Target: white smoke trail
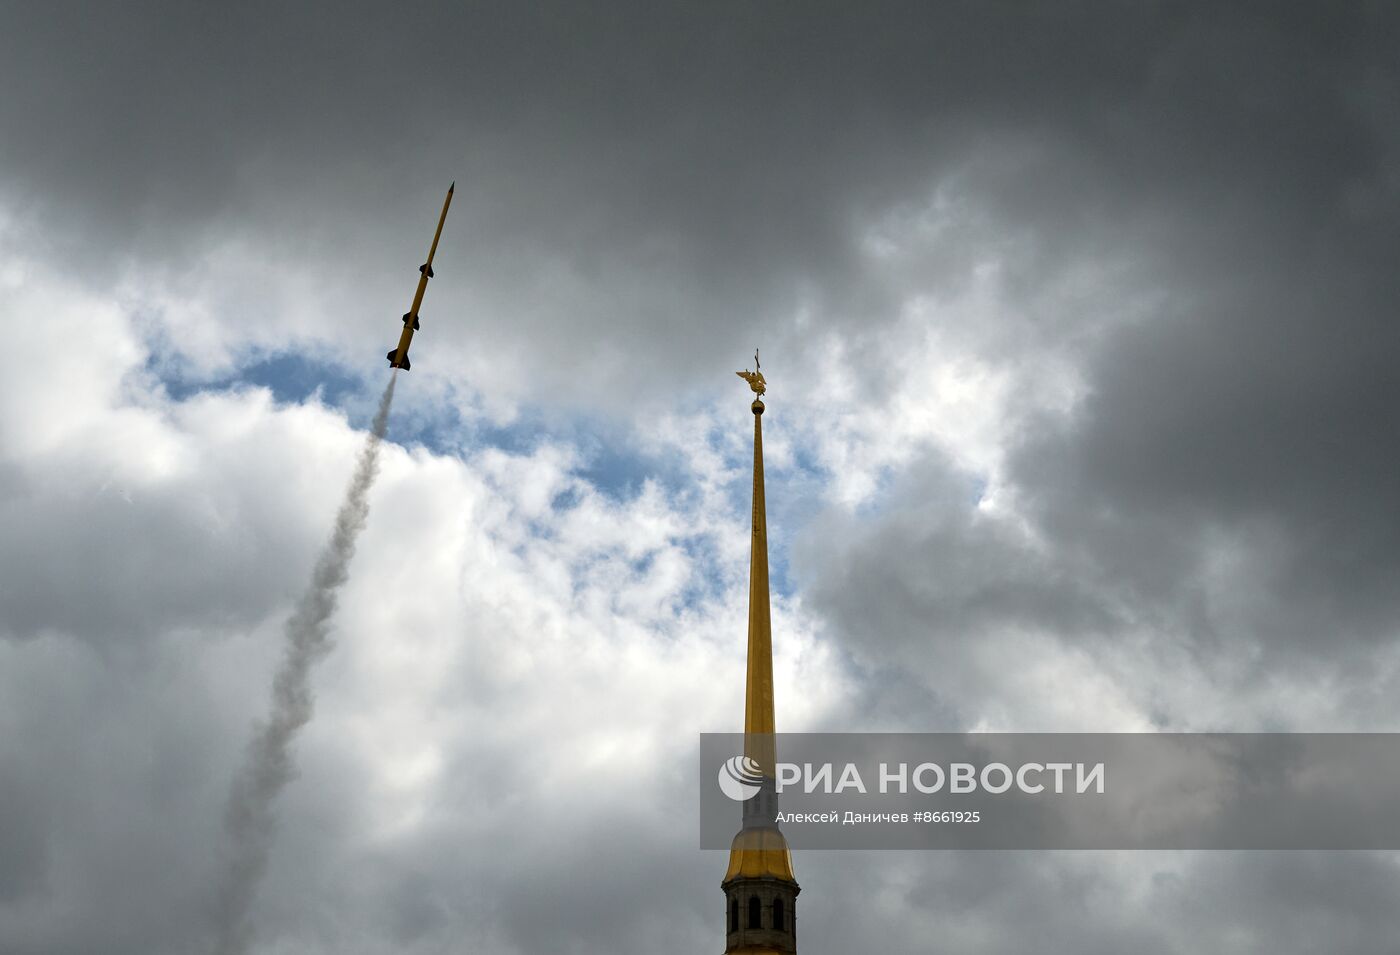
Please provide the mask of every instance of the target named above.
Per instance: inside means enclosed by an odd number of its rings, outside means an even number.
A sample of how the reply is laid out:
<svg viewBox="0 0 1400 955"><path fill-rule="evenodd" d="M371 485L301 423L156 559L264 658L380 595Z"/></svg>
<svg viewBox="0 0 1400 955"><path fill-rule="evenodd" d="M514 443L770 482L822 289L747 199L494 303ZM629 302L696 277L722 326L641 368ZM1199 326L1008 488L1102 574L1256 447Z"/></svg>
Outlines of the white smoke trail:
<svg viewBox="0 0 1400 955"><path fill-rule="evenodd" d="M329 651L329 623L368 512L368 493L377 474L379 447L385 432L397 374L396 369L384 392L344 500L336 516L333 534L317 561L309 587L285 626L285 652L273 681L270 717L255 730L242 768L231 787L224 823L229 845L220 874L215 903L216 955L244 955L251 937L250 913L252 902L266 867L275 832L274 801L295 773L289 746L313 714L313 697L309 684L310 668Z"/></svg>

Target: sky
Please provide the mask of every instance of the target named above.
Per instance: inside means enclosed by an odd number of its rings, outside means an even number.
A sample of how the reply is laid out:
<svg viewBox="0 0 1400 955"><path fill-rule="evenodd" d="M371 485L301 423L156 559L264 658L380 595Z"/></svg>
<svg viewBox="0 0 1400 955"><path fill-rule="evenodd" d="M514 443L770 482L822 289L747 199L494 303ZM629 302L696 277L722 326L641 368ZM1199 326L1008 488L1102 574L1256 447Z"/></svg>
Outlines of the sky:
<svg viewBox="0 0 1400 955"><path fill-rule="evenodd" d="M1383 3L752 3L0 4L0 318L12 358L0 378L0 953L159 955L207 950L225 796L267 700L286 620L307 583L363 444L445 188L457 182L407 374L401 374L369 512L314 683L316 715L295 745L298 773L277 804L279 832L253 912L256 955L487 952L515 955L721 951L725 854L697 849L697 734L736 731L742 721L752 417L738 370L763 353L777 719L781 731L1400 731L1400 374L1400 15ZM1381 852L869 852L797 852L801 951L1251 953L1388 951L1400 930L1400 856Z"/></svg>

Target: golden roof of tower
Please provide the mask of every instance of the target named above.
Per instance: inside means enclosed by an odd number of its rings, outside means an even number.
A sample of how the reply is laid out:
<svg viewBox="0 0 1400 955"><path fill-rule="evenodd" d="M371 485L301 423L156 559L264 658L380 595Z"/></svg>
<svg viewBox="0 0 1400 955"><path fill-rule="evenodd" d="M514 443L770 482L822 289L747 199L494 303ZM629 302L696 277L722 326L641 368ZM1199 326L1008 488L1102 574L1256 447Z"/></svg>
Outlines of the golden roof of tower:
<svg viewBox="0 0 1400 955"><path fill-rule="evenodd" d="M732 843L729 867L723 882L739 877L750 878L770 877L795 882L788 845L782 833L774 828L750 828L741 830L735 837Z"/></svg>

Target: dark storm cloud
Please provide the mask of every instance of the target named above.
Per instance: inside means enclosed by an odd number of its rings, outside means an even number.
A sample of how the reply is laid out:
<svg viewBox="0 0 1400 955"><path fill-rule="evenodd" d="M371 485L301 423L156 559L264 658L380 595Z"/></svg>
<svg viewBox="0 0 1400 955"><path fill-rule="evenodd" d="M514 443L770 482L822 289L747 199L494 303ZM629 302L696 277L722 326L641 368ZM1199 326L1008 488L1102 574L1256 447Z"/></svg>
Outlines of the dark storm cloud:
<svg viewBox="0 0 1400 955"><path fill-rule="evenodd" d="M195 951L203 926L200 891L215 844L209 819L217 817L217 767L208 759L222 732L198 667L187 667L177 639L162 646L159 653L97 658L76 641L56 638L18 645L6 644L0 717L0 848L0 948L23 955L101 951L117 953Z"/></svg>
<svg viewBox="0 0 1400 955"><path fill-rule="evenodd" d="M882 324L912 289L882 287L861 271L859 232L891 207L926 201L934 186L956 172L999 229L1029 235L1015 275L1029 295L1058 264L1128 240L1149 258L1161 240L1198 255L1218 216L1284 231L1304 226L1334 185L1364 196L1379 148L1365 96L1385 88L1387 24L1369 24L1357 9L1261 5L1219 14L1173 6L966 4L961 5L493 5L431 7L246 6L212 15L185 6L41 6L12 11L4 41L4 191L58 239L79 236L86 269L130 255L169 255L193 269L205 240L249 225L297 260L350 262L360 274L380 275L389 245L412 259L422 238L405 209L455 175L463 190L444 264L471 293L472 342L503 355L527 354L536 375L594 380L630 356L675 373L680 355L718 361L740 329L759 321L765 343L797 353L808 336L791 328L791 313L807 304L821 326ZM462 292L433 289L443 314L464 310ZM958 256L953 242L934 259Z"/></svg>
<svg viewBox="0 0 1400 955"><path fill-rule="evenodd" d="M46 839L47 821L42 794L36 791L38 787L16 778L0 778L0 819L5 819L5 826L0 831L0 859L4 860L0 868L0 904L14 902L45 887L47 871L47 852Z"/></svg>
<svg viewBox="0 0 1400 955"><path fill-rule="evenodd" d="M946 627L972 636L985 626L1032 626L1076 643L1131 625L1150 627L1201 646L1286 648L1328 665L1393 639L1400 610L1392 585L1400 554L1396 366L1400 356L1393 248L1400 247L1400 85L1392 58L1396 20L1375 8L1236 8L1216 16L1192 15L1177 7L1124 53L1133 66L1110 78L1093 54L1077 60L1072 42L1063 48L1068 76L1095 75L1089 102L1069 104L1073 86L1054 79L1017 131L1019 178L974 170L962 179L993 230L1030 238L1004 264L1029 350L992 329L985 338L1003 359L1045 348L1068 349L1083 376L1087 397L1067 418L1025 406L1006 476L1040 543L1033 546L989 522L958 519L959 498L933 459L907 473L888 514L867 526L847 552L813 548L814 592L850 640L937 640ZM1067 271L1085 260L1111 265L1115 281L1083 292L1069 307L1048 294ZM1079 39L1097 50L1103 34Z"/></svg>
<svg viewBox="0 0 1400 955"><path fill-rule="evenodd" d="M884 501L887 509L872 519L829 510L805 529L798 543L798 575L819 578L812 595L841 627L846 645L863 655L912 649L915 654L954 655L959 645L1002 627L1040 629L1067 634L1111 633L1124 623L1100 597L1090 573L1098 568L1073 565L1061 553L1037 551L1017 528L979 513L971 504L977 500L977 484L939 455L933 454L905 470ZM842 541L837 557L819 542Z"/></svg>
<svg viewBox="0 0 1400 955"><path fill-rule="evenodd" d="M951 950L999 953L1056 951L1066 942L1078 951L1108 954L1127 950L1166 954L1216 948L1225 937L1242 952L1307 951L1315 947L1357 955L1384 950L1396 926L1394 865L1388 858L1362 853L1152 853L1125 867L1121 853L946 853L924 865L908 865L908 853L839 854L844 858L856 856L852 868L915 911L926 905L923 924L890 925L885 936L900 951L917 951L933 942ZM862 925L831 924L827 952L859 948ZM810 885L811 890L832 892L852 877L849 867L830 885Z"/></svg>
<svg viewBox="0 0 1400 955"><path fill-rule="evenodd" d="M109 646L132 639L146 639L173 625L247 628L271 609L269 601L283 597L280 576L287 566L266 558L268 540L278 539L283 547L302 544L277 537L276 527L211 527L209 492L186 488L183 494L131 494L113 486L89 495L46 494L36 489L27 500L0 507L0 523L8 545L0 554L0 598L6 607L0 635L30 638L45 632L60 632ZM95 537L107 546L88 547Z"/></svg>
<svg viewBox="0 0 1400 955"><path fill-rule="evenodd" d="M1400 289L1390 272L1318 266L1316 255L1352 260L1370 251L1365 244L1353 251L1338 247L1283 260L1273 282L1236 288L1225 301L1192 301L1178 315L1119 335L1094 356L1090 373L1096 389L1082 418L1064 430L1049 428L1024 448L1015 465L1018 479L1037 493L1035 503L1045 526L1102 565L1112 564L1144 599L1180 597L1179 585L1222 539L1240 541L1254 553L1237 595L1241 601L1259 601L1258 636L1272 642L1315 644L1335 637L1392 640L1399 606L1393 586L1400 550L1395 474L1400 455L1396 413L1400 391L1392 369L1400 355L1400 336L1393 319Z"/></svg>

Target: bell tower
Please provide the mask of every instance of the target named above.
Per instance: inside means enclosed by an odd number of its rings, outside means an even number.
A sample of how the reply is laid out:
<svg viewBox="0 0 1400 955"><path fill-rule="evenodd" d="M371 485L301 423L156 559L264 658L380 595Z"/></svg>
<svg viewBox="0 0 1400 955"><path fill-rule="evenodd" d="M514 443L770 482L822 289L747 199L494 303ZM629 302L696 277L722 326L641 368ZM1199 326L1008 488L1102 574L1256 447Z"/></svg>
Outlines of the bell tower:
<svg viewBox="0 0 1400 955"><path fill-rule="evenodd" d="M744 803L742 827L733 840L728 869L721 885L725 897L726 955L790 955L796 951L796 898L800 890L793 874L789 849L776 821L778 811L775 781L775 730L772 646L761 422L766 386L755 352L755 372L739 372L755 394L751 407L754 418L754 470L744 738L744 754L759 766L763 779L759 791Z"/></svg>

